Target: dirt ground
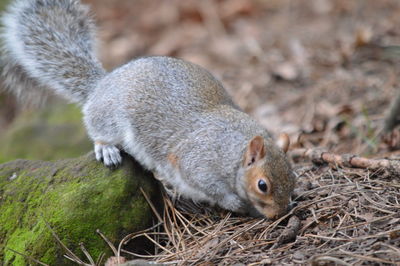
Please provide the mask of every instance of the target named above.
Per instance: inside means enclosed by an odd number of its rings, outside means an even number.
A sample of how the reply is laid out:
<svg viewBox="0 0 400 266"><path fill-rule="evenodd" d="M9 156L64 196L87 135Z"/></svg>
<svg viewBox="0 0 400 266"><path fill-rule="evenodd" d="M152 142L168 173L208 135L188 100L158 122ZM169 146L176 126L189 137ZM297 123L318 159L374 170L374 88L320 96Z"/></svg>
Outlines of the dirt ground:
<svg viewBox="0 0 400 266"><path fill-rule="evenodd" d="M399 92L400 51L400 1L394 0L228 0L184 0L86 0L91 6L99 26L100 52L102 62L109 70L136 57L152 55L164 55L182 58L203 66L219 78L238 105L253 116L273 133L289 133L292 144L290 149L322 147L338 154L350 153L372 158L399 158L400 135L397 131L384 141L382 137L383 120L392 100ZM206 211L196 216L168 207L163 215L164 231L146 234L161 244L148 259L181 264L225 265L300 264L325 265L400 265L400 176L397 171L357 169L332 165L315 165L305 158L293 163L298 180L298 187L295 198L299 204L281 223L236 217L225 214L216 217ZM295 238L278 242L279 235L284 234L289 216L297 216Z"/></svg>

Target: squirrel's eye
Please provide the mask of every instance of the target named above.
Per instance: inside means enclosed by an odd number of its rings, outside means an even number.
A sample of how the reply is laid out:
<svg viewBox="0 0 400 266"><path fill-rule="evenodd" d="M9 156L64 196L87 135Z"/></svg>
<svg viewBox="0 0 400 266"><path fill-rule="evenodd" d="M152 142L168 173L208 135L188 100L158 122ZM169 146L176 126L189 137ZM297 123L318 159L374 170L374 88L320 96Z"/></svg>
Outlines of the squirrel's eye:
<svg viewBox="0 0 400 266"><path fill-rule="evenodd" d="M266 193L268 188L267 184L266 184L265 180L261 179L259 179L258 184L258 186L259 190L263 192L264 193Z"/></svg>

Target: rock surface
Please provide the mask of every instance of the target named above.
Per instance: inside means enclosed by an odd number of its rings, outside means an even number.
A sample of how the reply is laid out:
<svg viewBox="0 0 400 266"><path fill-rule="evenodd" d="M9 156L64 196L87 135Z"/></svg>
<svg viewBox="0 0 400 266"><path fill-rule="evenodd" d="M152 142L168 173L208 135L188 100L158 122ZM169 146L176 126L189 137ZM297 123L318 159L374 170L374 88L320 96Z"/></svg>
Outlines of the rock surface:
<svg viewBox="0 0 400 266"><path fill-rule="evenodd" d="M125 157L123 165L116 170L107 169L100 163L95 161L93 153L78 158L62 160L52 162L19 160L0 165L0 260L6 265L28 265L27 259L23 256L16 254L13 250L31 257L50 265L67 265L73 263L64 258L65 251L57 242L46 223L48 224L65 245L81 258L85 258L78 245L82 242L95 261L101 253L106 252L106 259L110 254L110 250L107 245L96 232L98 228L112 243L117 244L125 235L151 226L152 220L152 212L148 204L140 191L141 187L156 203L159 193L158 186L150 173L145 171L135 162L131 158Z"/></svg>

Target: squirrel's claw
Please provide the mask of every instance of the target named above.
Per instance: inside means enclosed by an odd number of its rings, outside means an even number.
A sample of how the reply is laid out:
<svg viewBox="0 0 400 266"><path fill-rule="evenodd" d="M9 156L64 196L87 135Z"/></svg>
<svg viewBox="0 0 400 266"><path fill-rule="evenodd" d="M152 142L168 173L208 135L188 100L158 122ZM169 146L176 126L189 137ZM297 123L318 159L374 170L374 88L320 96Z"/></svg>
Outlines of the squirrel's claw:
<svg viewBox="0 0 400 266"><path fill-rule="evenodd" d="M114 168L121 164L122 160L122 158L120 154L120 151L116 146L108 144L99 143L95 143L95 152L96 160L101 161L103 162L105 166Z"/></svg>

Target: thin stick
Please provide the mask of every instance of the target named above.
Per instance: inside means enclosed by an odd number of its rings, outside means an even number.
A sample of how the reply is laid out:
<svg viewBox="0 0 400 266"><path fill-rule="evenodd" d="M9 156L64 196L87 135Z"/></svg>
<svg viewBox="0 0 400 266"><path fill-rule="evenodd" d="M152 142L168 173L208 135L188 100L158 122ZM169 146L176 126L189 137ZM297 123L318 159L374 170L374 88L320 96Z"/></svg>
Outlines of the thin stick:
<svg viewBox="0 0 400 266"><path fill-rule="evenodd" d="M339 265L351 266L353 264L350 264L346 262L335 257L325 255L323 256L317 256L312 259L312 264L313 264L320 261L330 261L335 263Z"/></svg>
<svg viewBox="0 0 400 266"><path fill-rule="evenodd" d="M79 244L82 251L85 255L92 265L96 265L92 257L89 253L84 246L82 242L80 243Z"/></svg>
<svg viewBox="0 0 400 266"><path fill-rule="evenodd" d="M50 266L49 265L39 261L40 260L37 260L32 257L19 252L13 249L7 247L5 248L13 252L26 258L27 259L32 261L38 264L46 266Z"/></svg>
<svg viewBox="0 0 400 266"><path fill-rule="evenodd" d="M400 160L382 159L371 159L363 157L360 157L356 155L346 154L341 155L328 152L323 149L317 148L309 149L301 148L289 152L293 159L302 158L306 158L310 159L314 163L320 164L323 163L329 163L337 165L341 167L349 167L366 169L375 170L383 169L388 171L392 173L400 174Z"/></svg>
<svg viewBox="0 0 400 266"><path fill-rule="evenodd" d="M118 246L118 250L116 252L116 256L119 257L122 249L122 245L126 244L129 241L139 235L143 233L148 232L153 230L162 224L163 223L159 223L147 229L137 232L129 234L123 238L120 242Z"/></svg>
<svg viewBox="0 0 400 266"><path fill-rule="evenodd" d="M118 257L118 253L116 248L115 247L105 236L98 228L96 231L103 239L108 245L111 249L116 257Z"/></svg>
<svg viewBox="0 0 400 266"><path fill-rule="evenodd" d="M163 222L163 220L155 207L152 203L149 197L146 192L141 188L143 187L141 187L139 188L141 192L145 198L152 210L156 216L159 222Z"/></svg>
<svg viewBox="0 0 400 266"><path fill-rule="evenodd" d="M82 260L72 252L61 240L57 235L55 232L44 218L42 215L42 217L46 225L52 234L53 236L57 241L67 252L67 255L69 256L63 255L66 257L70 259L72 258L73 260L74 261L82 265L91 266L93 265L85 263Z"/></svg>

